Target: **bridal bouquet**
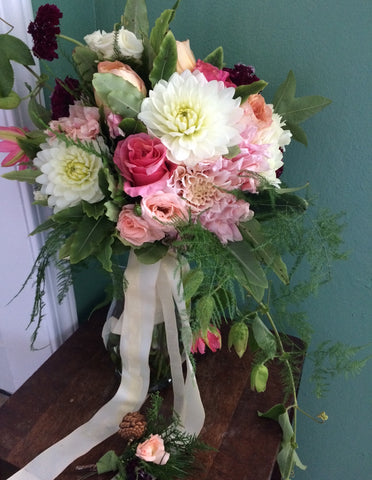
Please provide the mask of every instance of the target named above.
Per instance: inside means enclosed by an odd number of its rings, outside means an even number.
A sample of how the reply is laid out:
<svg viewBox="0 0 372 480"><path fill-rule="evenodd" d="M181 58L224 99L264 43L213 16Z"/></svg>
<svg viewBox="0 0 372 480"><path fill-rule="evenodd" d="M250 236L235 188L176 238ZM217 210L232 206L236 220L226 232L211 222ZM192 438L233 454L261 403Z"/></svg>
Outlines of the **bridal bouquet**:
<svg viewBox="0 0 372 480"><path fill-rule="evenodd" d="M192 353L221 348L220 325L229 324L228 346L241 357L249 347L256 353L251 375L252 390L265 392L271 361L277 359L282 363L291 398L290 404L277 405L263 415L278 421L283 430L283 439L278 461L283 478L288 479L295 465L304 468L296 453L296 433L291 426L288 415L297 415L295 352L287 353L288 337L279 333L272 311L277 309L278 321L287 315L284 299L291 299L290 282L301 260L306 258L310 264L307 292L314 293L331 259L340 258L338 217L325 212L308 226L305 213L309 202L281 182L285 150L293 139L307 144L301 123L331 102L320 96L295 97L295 76L291 71L269 104L262 93L267 83L256 76L254 67L242 64L226 67L221 46L202 59L195 58L189 40L177 41L169 28L178 4L162 13L150 31L144 0L128 0L123 15L111 32L97 30L86 35L82 44L61 34L59 24L62 14L56 6L48 4L40 7L28 30L33 39L33 54L40 59L51 61L57 57L58 42L72 40L76 45L72 54L75 75L52 79L44 74L35 76L35 84L28 87L29 114L36 127L32 132L18 126L0 129L0 151L7 153L1 165L17 167L2 177L32 183L35 203L51 208L51 216L32 233L48 232L30 278L36 277L36 296L31 321L36 323L35 335L41 320L46 266L53 260L61 270L61 299L71 281L69 266L95 257L106 272L113 272L119 255L130 251L128 268L145 275L159 265L152 288L161 299L166 288L173 289L171 304L176 306L181 320L177 324L188 362ZM31 70L35 60L26 45L9 33L0 36L2 72L0 78L0 108L16 108L22 100L13 89L12 60ZM134 294L130 289L135 280L127 273L126 303ZM52 91L45 107L40 97L48 88ZM167 274L170 280L159 294L159 283ZM289 260L285 264L281 255L290 252ZM146 461L141 458L141 469L146 472ZM127 478L121 466L118 478ZM271 284L271 273L280 280ZM140 290L147 297L150 288ZM197 434L200 427L190 429Z"/></svg>

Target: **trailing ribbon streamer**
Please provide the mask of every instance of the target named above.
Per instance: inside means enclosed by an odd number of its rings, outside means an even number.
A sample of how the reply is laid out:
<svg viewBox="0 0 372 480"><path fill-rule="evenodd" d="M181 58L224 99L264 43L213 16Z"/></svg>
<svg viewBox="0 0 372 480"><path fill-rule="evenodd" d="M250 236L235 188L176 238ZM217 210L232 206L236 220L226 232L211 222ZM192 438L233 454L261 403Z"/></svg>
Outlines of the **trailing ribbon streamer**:
<svg viewBox="0 0 372 480"><path fill-rule="evenodd" d="M138 410L144 402L148 391L150 375L148 361L154 324L157 320L160 306L166 327L168 349L170 356L174 395L175 410L179 415L185 430L198 435L204 423L204 412L191 362L186 354L187 370L186 382L183 380L181 355L179 351L177 321L175 311L175 305L180 315L185 350L189 352L191 334L184 303L180 276L176 259L169 254L155 264L147 265L139 263L135 255L131 250L125 274L128 284L123 314L119 320L121 328L120 350L122 361L122 373L120 386L114 397L106 404L87 422L43 452L10 478L14 480L53 480L73 461L116 432L121 419L126 413Z"/></svg>

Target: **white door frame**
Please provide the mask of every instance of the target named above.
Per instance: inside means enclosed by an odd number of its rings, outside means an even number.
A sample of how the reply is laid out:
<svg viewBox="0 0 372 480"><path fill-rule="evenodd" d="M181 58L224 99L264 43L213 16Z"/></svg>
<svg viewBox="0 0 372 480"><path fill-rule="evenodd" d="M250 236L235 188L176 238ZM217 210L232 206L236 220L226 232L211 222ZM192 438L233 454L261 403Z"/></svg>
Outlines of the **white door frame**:
<svg viewBox="0 0 372 480"><path fill-rule="evenodd" d="M47 271L45 302L45 314L35 347L39 350L30 351L30 338L32 327L26 332L34 297L34 290L31 282L16 299L8 303L19 289L30 271L45 238L41 235L31 237L27 235L41 222L45 212L32 205L33 195L29 185L0 178L0 214L1 224L0 247L0 271L1 275L0 302L0 389L13 392L65 341L77 327L77 314L74 294L72 288L61 305L57 301L57 287L55 267L51 266ZM0 0L0 16L14 26L13 34L28 44L27 27L32 17L31 0L18 0L14 2ZM17 110L0 111L0 126L16 126L33 128L27 114L27 106L23 102ZM25 94L24 82L32 83L32 76L22 67L15 64L16 74L15 90L21 95ZM1 21L0 33L6 33L9 27ZM0 167L5 174L5 169Z"/></svg>

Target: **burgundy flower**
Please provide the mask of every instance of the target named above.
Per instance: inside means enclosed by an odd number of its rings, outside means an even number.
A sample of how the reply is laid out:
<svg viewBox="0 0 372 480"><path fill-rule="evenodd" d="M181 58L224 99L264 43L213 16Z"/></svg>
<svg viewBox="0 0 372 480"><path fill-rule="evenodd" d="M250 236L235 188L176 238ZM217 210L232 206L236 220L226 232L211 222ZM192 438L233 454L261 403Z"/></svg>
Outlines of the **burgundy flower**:
<svg viewBox="0 0 372 480"><path fill-rule="evenodd" d="M69 105L72 105L77 97L80 91L79 84L78 80L72 78L67 76L64 80L56 79L56 84L52 94L51 98L52 120L56 120L62 117L67 117L69 114Z"/></svg>
<svg viewBox="0 0 372 480"><path fill-rule="evenodd" d="M47 5L40 6L38 10L34 22L29 23L28 32L32 35L34 44L32 51L39 58L51 61L55 58L58 58L56 51L58 47L56 37L56 35L60 33L59 23L59 19L62 18L62 14L56 5L45 4Z"/></svg>
<svg viewBox="0 0 372 480"><path fill-rule="evenodd" d="M238 63L240 64L235 64L233 69L229 68L224 68L223 70L229 73L230 78L233 83L238 86L243 85L247 85L255 82L260 79L255 75L255 70L253 66L248 66Z"/></svg>

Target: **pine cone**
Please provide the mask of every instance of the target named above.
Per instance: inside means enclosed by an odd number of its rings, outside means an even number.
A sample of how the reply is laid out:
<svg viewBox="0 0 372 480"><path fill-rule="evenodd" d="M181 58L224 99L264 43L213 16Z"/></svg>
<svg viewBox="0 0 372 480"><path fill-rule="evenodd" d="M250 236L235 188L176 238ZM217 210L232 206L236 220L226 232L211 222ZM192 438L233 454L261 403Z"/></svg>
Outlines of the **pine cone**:
<svg viewBox="0 0 372 480"><path fill-rule="evenodd" d="M119 430L118 432L121 437L126 440L131 441L139 439L144 435L146 428L147 424L144 415L139 412L130 412L123 417L122 421L119 426Z"/></svg>

